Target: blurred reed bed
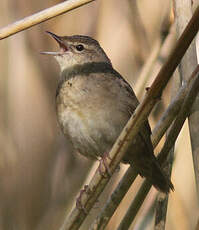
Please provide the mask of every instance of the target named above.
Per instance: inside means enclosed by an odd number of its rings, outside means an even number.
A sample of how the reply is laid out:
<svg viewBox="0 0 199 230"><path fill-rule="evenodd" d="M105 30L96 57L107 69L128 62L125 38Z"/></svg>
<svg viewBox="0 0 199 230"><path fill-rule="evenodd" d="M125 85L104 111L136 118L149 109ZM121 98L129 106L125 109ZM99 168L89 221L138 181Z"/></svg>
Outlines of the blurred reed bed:
<svg viewBox="0 0 199 230"><path fill-rule="evenodd" d="M99 0L89 4L1 41L0 46L0 63L1 67L0 90L0 144L1 152L0 175L1 179L0 188L0 229L5 230L18 229L23 230L30 229L59 229L67 212L69 211L74 200L85 181L87 176L92 174L92 162L73 152L72 147L62 135L56 121L55 106L55 93L58 76L58 67L55 61L50 58L41 56L38 52L48 50L56 50L57 46L45 33L46 29L61 35L83 34L91 36L97 39L105 50L112 61L113 65L130 83L135 89L140 100L145 93L145 88L149 86L175 43L176 38L173 14L171 8L171 1L167 0L136 1L130 0L121 1L117 0ZM172 178L175 188L175 192L170 194L166 228L170 230L181 229L194 229L198 216L198 208L188 127L186 123L176 143L175 156L172 174ZM0 4L2 11L0 23L1 27L40 10L58 3L60 1L48 1L2 0ZM154 218L153 213L157 192L152 189L130 229L153 229ZM129 191L111 220L107 229L116 229L129 204L138 191L142 179L138 178ZM123 175L125 166L121 166L120 171L115 173L114 177L99 201L97 207L94 208L81 229L87 229L100 209L100 204L104 203L118 180ZM171 88L173 80L166 89L161 102L157 105L150 119L153 127L168 104L171 97Z"/></svg>

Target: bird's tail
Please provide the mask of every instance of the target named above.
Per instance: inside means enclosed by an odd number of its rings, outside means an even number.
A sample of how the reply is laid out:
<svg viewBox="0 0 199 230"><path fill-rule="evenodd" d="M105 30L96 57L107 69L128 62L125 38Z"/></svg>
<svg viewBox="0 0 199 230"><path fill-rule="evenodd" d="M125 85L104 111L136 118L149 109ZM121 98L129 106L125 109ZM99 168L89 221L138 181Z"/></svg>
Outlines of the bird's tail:
<svg viewBox="0 0 199 230"><path fill-rule="evenodd" d="M169 193L171 189L173 192L174 188L174 187L170 179L163 171L157 161L153 161L152 164L151 172L151 176L146 178L155 186L153 187L155 187L162 192L167 193Z"/></svg>

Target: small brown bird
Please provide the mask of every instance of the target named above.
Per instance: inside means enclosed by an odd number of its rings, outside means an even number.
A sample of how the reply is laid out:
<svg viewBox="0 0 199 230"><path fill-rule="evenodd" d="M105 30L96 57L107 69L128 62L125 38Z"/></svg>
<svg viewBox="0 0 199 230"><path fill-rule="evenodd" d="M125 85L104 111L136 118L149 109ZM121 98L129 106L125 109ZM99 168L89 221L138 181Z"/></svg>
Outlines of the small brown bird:
<svg viewBox="0 0 199 230"><path fill-rule="evenodd" d="M72 36L58 36L50 32L47 32L57 41L60 47L60 51L56 52L41 52L45 54L53 55L58 62L61 68L61 74L56 94L56 100L58 121L65 136L70 140L77 151L89 158L97 159L112 148L114 143L139 103L131 87L116 70L114 70L110 60L97 41L87 36L76 35ZM156 188L167 194L173 186L169 178L163 172L154 154L150 137L151 131L148 122L145 123L139 133L133 141L124 157L123 162L128 163L134 167L140 175L146 177Z"/></svg>

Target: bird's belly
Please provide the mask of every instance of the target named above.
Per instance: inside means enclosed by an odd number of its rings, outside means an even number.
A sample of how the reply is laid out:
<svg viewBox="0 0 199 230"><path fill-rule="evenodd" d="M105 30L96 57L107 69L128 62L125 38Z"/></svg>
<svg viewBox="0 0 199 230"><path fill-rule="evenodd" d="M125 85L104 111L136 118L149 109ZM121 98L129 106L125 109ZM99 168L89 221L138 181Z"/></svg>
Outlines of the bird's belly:
<svg viewBox="0 0 199 230"><path fill-rule="evenodd" d="M82 111L72 108L68 106L63 109L62 106L58 106L57 110L58 116L58 120L64 133L71 141L75 149L82 154L88 157L97 159L96 158L99 156L103 155L103 153L108 152L111 148L114 142L121 131L122 127L118 129L117 124L115 127L111 125L111 122L107 121L100 113L100 115L91 111L87 111L87 113L82 113Z"/></svg>

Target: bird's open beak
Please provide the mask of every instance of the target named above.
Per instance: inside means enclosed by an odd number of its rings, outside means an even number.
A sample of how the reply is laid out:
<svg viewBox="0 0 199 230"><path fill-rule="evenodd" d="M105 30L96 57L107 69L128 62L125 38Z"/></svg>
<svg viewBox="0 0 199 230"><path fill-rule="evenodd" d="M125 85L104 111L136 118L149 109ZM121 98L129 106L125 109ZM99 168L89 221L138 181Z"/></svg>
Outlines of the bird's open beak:
<svg viewBox="0 0 199 230"><path fill-rule="evenodd" d="M47 51L43 52L40 52L40 54L51 55L63 55L67 50L68 52L68 48L67 46L63 40L63 38L51 32L47 31L45 32L47 33L56 40L60 47L60 51L56 52L45 52Z"/></svg>

